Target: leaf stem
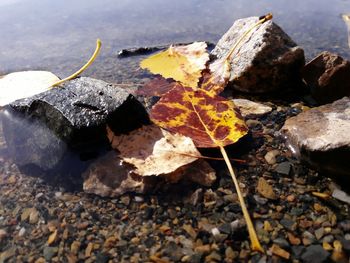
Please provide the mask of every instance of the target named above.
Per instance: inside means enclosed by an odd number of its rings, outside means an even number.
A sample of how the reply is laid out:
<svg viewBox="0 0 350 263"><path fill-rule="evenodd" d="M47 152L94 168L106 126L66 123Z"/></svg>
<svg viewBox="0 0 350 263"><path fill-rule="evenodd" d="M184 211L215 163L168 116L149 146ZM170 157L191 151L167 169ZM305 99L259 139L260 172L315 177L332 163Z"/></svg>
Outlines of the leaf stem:
<svg viewBox="0 0 350 263"><path fill-rule="evenodd" d="M230 60L231 57L233 53L238 46L249 33L255 28L261 24L262 24L267 21L272 19L272 14L270 13L264 16L256 23L247 30L239 39L236 43L231 49L225 58L225 60Z"/></svg>
<svg viewBox="0 0 350 263"><path fill-rule="evenodd" d="M63 79L56 82L52 85L50 87L58 86L64 82L68 81L75 78L88 68L94 61L98 55L102 44L100 39L97 39L96 44L96 48L93 54L87 63L83 66L77 71L71 75Z"/></svg>
<svg viewBox="0 0 350 263"><path fill-rule="evenodd" d="M240 204L242 208L243 213L247 226L250 238L252 250L262 252L260 253L265 253L260 243L254 228L254 226L251 219L248 211L238 183L238 181L236 177L231 164L224 147L220 145L220 150L224 158L229 171L235 186Z"/></svg>

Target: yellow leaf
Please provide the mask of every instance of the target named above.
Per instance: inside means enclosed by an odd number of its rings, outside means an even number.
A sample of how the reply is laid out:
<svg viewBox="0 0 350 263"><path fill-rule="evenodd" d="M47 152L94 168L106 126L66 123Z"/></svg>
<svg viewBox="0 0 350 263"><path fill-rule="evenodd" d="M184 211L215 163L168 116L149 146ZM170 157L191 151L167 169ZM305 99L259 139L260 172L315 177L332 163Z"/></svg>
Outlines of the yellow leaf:
<svg viewBox="0 0 350 263"><path fill-rule="evenodd" d="M143 69L149 69L152 73L161 75L165 78L171 78L182 83L183 85L188 87L197 88L198 82L201 77L203 68L204 70L209 59L209 55L206 51L207 46L205 42L195 42L191 44L184 46L172 46L167 50L149 57L142 61L140 65Z"/></svg>

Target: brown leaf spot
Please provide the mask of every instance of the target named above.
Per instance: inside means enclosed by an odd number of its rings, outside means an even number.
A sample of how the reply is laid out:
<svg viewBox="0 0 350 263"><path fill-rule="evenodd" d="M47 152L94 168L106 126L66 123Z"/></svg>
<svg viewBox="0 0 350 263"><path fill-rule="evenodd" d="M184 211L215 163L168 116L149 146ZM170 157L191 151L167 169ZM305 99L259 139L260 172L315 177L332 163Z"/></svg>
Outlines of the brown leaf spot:
<svg viewBox="0 0 350 263"><path fill-rule="evenodd" d="M236 129L237 130L241 132L247 132L248 130L246 126L236 123L234 124L236 125L234 125Z"/></svg>
<svg viewBox="0 0 350 263"><path fill-rule="evenodd" d="M216 108L217 113L219 113L227 111L229 108L229 106L227 104L223 103L217 103Z"/></svg>
<svg viewBox="0 0 350 263"><path fill-rule="evenodd" d="M228 136L230 132L230 131L229 127L222 125L218 126L215 130L215 135L214 135L216 139L218 139L222 140Z"/></svg>

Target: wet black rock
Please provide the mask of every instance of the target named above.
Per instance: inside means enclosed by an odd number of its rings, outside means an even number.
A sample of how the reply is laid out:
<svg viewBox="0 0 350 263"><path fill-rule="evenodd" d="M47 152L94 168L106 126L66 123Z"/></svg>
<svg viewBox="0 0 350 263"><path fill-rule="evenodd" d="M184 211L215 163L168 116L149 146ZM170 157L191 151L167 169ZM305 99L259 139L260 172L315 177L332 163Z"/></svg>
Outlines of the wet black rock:
<svg viewBox="0 0 350 263"><path fill-rule="evenodd" d="M94 157L102 150L106 148L108 144L106 136L106 125L110 126L115 133L124 133L140 126L148 121L147 115L142 105L130 94L119 88L100 80L82 77L68 82L62 87L56 88L32 97L15 101L2 113L3 131L11 156L20 167L27 166L34 166L45 172L49 171L60 166L75 166L70 163L73 159L85 161Z"/></svg>
<svg viewBox="0 0 350 263"><path fill-rule="evenodd" d="M304 68L302 73L304 79L311 90L311 94L316 101L322 104L332 102L345 96L350 96L350 62L335 54L326 51L321 53L307 64Z"/></svg>
<svg viewBox="0 0 350 263"><path fill-rule="evenodd" d="M311 109L287 120L281 130L286 137L288 143L292 151L296 153L302 160L307 162L316 169L323 172L347 178L350 174L350 165L349 161L350 151L350 98L346 97L333 103Z"/></svg>
<svg viewBox="0 0 350 263"><path fill-rule="evenodd" d="M320 245L310 245L310 246L306 248L305 252L301 255L301 259L306 263L317 263L326 262L328 258L330 255L330 253L323 249L324 248Z"/></svg>
<svg viewBox="0 0 350 263"><path fill-rule="evenodd" d="M234 88L244 92L259 93L268 92L287 87L294 87L301 84L301 76L300 72L305 62L304 53L302 49L296 45L286 33L277 25L271 21L267 21L252 31L249 36L244 39L231 58L231 77L230 81ZM259 19L257 16L236 20L233 25L218 42L212 54L220 58L224 57L246 31L254 25Z"/></svg>

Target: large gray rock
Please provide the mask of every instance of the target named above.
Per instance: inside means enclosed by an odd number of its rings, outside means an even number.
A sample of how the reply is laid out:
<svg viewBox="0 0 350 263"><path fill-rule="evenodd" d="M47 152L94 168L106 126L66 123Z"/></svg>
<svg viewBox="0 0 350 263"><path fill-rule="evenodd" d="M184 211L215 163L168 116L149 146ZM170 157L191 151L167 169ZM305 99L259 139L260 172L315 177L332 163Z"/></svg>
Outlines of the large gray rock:
<svg viewBox="0 0 350 263"><path fill-rule="evenodd" d="M350 96L350 62L335 54L326 51L321 53L307 64L304 68L302 73L305 81L308 85L310 87L312 96L314 97L316 101L322 104L332 102L345 96Z"/></svg>
<svg viewBox="0 0 350 263"><path fill-rule="evenodd" d="M286 33L277 25L270 20L261 25L252 31L242 42L234 53L231 60L231 73L230 82L235 89L245 92L258 93L268 92L286 87L293 87L301 83L300 71L305 62L304 53L302 49L296 45ZM212 52L212 54L220 58L226 56L229 51L246 31L260 19L257 16L236 20L232 26L221 38Z"/></svg>
<svg viewBox="0 0 350 263"><path fill-rule="evenodd" d="M316 169L330 174L341 176L350 176L350 125L350 97L344 97L343 99L335 101L334 103L321 106L304 112L287 120L281 130L286 137L288 143L293 152L300 156L301 159L307 162Z"/></svg>
<svg viewBox="0 0 350 263"><path fill-rule="evenodd" d="M127 132L148 122L147 114L141 104L131 95L120 88L115 87L103 81L84 77L66 83L63 88L56 88L29 98L16 101L10 104L1 115L3 126L3 131L6 141L8 150L14 160L19 166L34 165L42 170L47 171L72 162L73 159L88 159L97 155L101 148L106 148L108 144L106 133L106 125L109 125L116 134Z"/></svg>

